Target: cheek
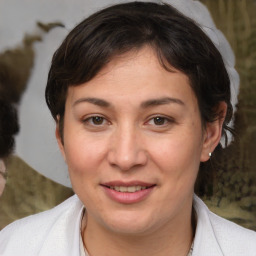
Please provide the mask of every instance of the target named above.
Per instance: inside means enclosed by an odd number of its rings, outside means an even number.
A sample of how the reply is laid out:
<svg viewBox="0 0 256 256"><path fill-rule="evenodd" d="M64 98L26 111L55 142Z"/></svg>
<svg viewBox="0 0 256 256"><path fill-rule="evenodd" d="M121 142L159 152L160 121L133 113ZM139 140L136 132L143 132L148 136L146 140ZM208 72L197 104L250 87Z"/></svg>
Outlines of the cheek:
<svg viewBox="0 0 256 256"><path fill-rule="evenodd" d="M187 176L191 178L193 175L193 178L197 174L200 162L201 151L202 149L201 134L197 133L191 134L188 132L179 135L175 134L171 135L167 138L160 139L150 142L156 145L154 147L149 145L150 151L150 155L154 162L158 165L161 170L167 174L172 175L178 178L186 177Z"/></svg>
<svg viewBox="0 0 256 256"><path fill-rule="evenodd" d="M96 140L87 136L82 136L76 135L65 141L65 152L66 160L69 170L71 176L86 176L95 175L97 172L99 166L104 158L106 150L106 147L103 140Z"/></svg>

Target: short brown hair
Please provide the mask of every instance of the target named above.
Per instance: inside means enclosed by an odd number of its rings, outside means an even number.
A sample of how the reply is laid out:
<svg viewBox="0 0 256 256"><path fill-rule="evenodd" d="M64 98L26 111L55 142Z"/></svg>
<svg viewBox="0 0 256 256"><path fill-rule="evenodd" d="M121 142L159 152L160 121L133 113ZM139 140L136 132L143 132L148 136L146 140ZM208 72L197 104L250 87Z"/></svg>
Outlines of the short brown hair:
<svg viewBox="0 0 256 256"><path fill-rule="evenodd" d="M145 2L133 2L111 6L96 13L83 21L72 30L54 54L48 78L45 95L47 104L55 121L59 116L60 133L63 137L63 121L68 86L76 86L91 80L113 58L135 49L139 49L146 45L151 47L156 53L162 66L166 69L171 66L187 75L191 86L197 98L203 126L221 117L216 107L223 100L227 105L227 113L224 120L222 133L226 136L226 130L231 130L228 126L233 113L230 98L230 80L221 55L212 42L193 20L186 17L170 5ZM207 163L201 163L200 169L207 167Z"/></svg>

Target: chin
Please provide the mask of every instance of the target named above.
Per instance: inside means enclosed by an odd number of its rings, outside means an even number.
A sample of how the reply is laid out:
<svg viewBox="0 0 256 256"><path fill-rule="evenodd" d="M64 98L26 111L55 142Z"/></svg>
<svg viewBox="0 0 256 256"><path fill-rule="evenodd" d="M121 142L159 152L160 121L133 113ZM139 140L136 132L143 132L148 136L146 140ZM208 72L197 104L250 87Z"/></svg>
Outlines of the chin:
<svg viewBox="0 0 256 256"><path fill-rule="evenodd" d="M111 214L110 218L106 218L103 222L105 227L112 232L124 235L142 235L154 229L152 224L152 218L149 217L151 216L146 216L146 214L137 214L136 215L134 211L131 213L121 213Z"/></svg>

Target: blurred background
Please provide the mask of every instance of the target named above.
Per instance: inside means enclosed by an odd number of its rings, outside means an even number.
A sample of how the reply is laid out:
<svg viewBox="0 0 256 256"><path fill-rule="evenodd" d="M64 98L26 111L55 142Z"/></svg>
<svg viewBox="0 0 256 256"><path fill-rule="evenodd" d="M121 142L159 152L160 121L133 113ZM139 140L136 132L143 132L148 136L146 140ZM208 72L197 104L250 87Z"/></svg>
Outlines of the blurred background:
<svg viewBox="0 0 256 256"><path fill-rule="evenodd" d="M16 154L10 157L7 161L8 176L5 190L0 200L0 230L11 222L22 217L52 208L73 194L72 190L45 177L37 172L37 164L48 170L56 170L49 160L33 154L32 142L37 144L54 159L60 159L54 136L54 124L44 102L44 90L52 54L67 33L80 21L94 11L111 3L116 3L121 1L65 0L0 0L0 94L17 107L21 126L17 141L17 147ZM205 193L201 196L211 210L224 217L248 228L256 230L256 14L256 0L200 0L208 7L217 26L225 35L230 43L236 55L236 67L240 75L240 91L234 127L236 135L233 143L222 153L220 162L216 167L217 173L205 186ZM29 166L24 160L27 158L20 153L25 146L36 163ZM39 129L49 137L51 141L39 142L44 137L37 133ZM57 170L49 174L54 179L63 168ZM48 121L44 121L44 115L49 116Z"/></svg>

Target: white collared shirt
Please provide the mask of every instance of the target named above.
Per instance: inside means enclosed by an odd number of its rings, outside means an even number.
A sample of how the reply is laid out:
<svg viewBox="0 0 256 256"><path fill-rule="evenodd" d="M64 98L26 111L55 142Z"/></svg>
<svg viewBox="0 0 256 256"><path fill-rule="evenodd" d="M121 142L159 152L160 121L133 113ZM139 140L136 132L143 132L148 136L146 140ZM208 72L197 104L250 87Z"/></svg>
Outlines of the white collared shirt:
<svg viewBox="0 0 256 256"><path fill-rule="evenodd" d="M80 252L81 240L80 232L81 222L84 207L76 195L75 195L51 210L19 220L11 224L0 232L0 256L81 256ZM192 256L256 256L256 232L243 228L212 213L202 201L195 195L193 205L197 215L197 224L196 231Z"/></svg>

